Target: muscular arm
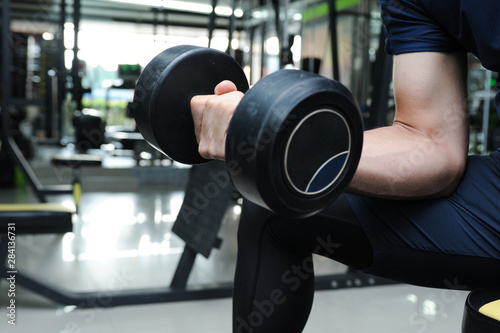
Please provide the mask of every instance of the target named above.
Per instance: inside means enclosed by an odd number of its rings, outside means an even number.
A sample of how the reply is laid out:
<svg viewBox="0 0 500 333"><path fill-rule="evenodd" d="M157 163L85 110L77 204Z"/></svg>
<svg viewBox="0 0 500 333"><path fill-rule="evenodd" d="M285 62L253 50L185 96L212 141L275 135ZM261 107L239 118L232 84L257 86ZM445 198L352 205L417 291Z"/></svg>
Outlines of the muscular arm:
<svg viewBox="0 0 500 333"><path fill-rule="evenodd" d="M421 198L448 195L454 190L461 178L465 168L468 146L468 128L466 82L467 69L464 55L452 53L408 53L395 56L394 65L394 89L396 105L396 112L394 123L389 126L365 132L365 138L361 160L354 178L349 187L350 191L367 195L394 198Z"/></svg>

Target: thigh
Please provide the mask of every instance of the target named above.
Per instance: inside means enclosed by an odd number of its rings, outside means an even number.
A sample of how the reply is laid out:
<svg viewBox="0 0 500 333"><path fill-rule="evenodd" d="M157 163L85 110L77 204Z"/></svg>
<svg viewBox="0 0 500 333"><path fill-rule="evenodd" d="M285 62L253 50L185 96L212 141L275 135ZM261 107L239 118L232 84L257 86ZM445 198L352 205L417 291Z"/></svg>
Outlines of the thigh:
<svg viewBox="0 0 500 333"><path fill-rule="evenodd" d="M500 284L500 206L497 202L500 198L500 153L482 157L474 156L469 157L466 173L456 192L448 198L416 201L402 201L378 199L352 195L347 195L348 200L359 219L372 244L374 252L374 262L365 271L372 274L383 276L399 281L432 287L467 289Z"/></svg>
<svg viewBox="0 0 500 333"><path fill-rule="evenodd" d="M285 219L277 216L269 220L267 227L274 239L286 249L291 252L313 254L317 254L331 259L353 268L362 268L371 265L373 258L373 253L371 244L356 216L343 194L327 209L312 217L301 219Z"/></svg>

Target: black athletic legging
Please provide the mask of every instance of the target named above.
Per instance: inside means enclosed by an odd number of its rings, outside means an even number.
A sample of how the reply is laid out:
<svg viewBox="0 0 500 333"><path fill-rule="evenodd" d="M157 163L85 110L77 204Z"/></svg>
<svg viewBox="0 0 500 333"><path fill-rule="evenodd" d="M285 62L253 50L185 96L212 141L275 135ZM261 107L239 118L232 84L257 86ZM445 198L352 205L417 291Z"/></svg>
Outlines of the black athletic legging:
<svg viewBox="0 0 500 333"><path fill-rule="evenodd" d="M301 220L292 220L280 217L249 202L244 203L238 233L238 254L233 297L233 333L302 332L310 312L314 291L314 274L312 254L316 253L365 272L399 281L423 286L464 290L500 284L500 154L492 157L470 157L463 183L452 196L444 199L401 202L368 198L347 194L342 196L332 205L314 217ZM499 177L494 181L486 182L490 177ZM495 191L498 196L490 197Z"/></svg>
<svg viewBox="0 0 500 333"><path fill-rule="evenodd" d="M313 299L314 279L312 253L323 255L353 267L366 267L372 262L372 252L370 242L343 198L343 204L336 204L338 216L333 222L331 217L326 218L322 216L300 220L290 220L279 217L249 202L245 202L238 232L238 256L233 299L233 331L238 333L261 332L301 332L308 318Z"/></svg>

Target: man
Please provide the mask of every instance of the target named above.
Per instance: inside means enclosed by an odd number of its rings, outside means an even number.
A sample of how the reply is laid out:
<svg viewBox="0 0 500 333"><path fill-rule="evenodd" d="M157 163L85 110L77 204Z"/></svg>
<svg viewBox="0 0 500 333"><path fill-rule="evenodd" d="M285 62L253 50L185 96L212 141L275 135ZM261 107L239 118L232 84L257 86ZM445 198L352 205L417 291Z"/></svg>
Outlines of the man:
<svg viewBox="0 0 500 333"><path fill-rule="evenodd" d="M343 195L332 205L310 219L289 221L248 202L244 204L238 235L239 252L235 280L233 332L301 332L307 320L314 292L311 254L316 253L369 273L416 285L443 288L472 289L485 286L500 285L500 151L487 156L468 156L467 71L467 52L475 54L486 68L496 72L500 71L500 2L496 0L379 0L386 33L386 51L395 55L393 84L396 106L396 113L393 125L365 132L362 157L355 176ZM216 87L214 96L196 96L191 103L200 154L208 158L224 159L225 135L230 118L242 95L227 80ZM500 111L500 96L495 101Z"/></svg>

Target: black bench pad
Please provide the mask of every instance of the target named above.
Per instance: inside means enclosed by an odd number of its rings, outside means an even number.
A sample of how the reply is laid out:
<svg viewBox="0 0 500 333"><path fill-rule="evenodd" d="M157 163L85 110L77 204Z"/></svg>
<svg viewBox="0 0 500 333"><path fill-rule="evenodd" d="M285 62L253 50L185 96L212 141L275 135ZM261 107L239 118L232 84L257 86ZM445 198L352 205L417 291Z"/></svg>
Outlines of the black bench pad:
<svg viewBox="0 0 500 333"><path fill-rule="evenodd" d="M72 232L72 219L73 211L66 207L58 204L46 203L41 204L0 204L0 235L7 233L9 223L15 223L15 234L40 234L63 233Z"/></svg>
<svg viewBox="0 0 500 333"><path fill-rule="evenodd" d="M86 154L77 154L67 155L63 154L61 155L56 155L52 157L52 165L63 166L74 168L85 166L102 166L102 157L98 155Z"/></svg>

